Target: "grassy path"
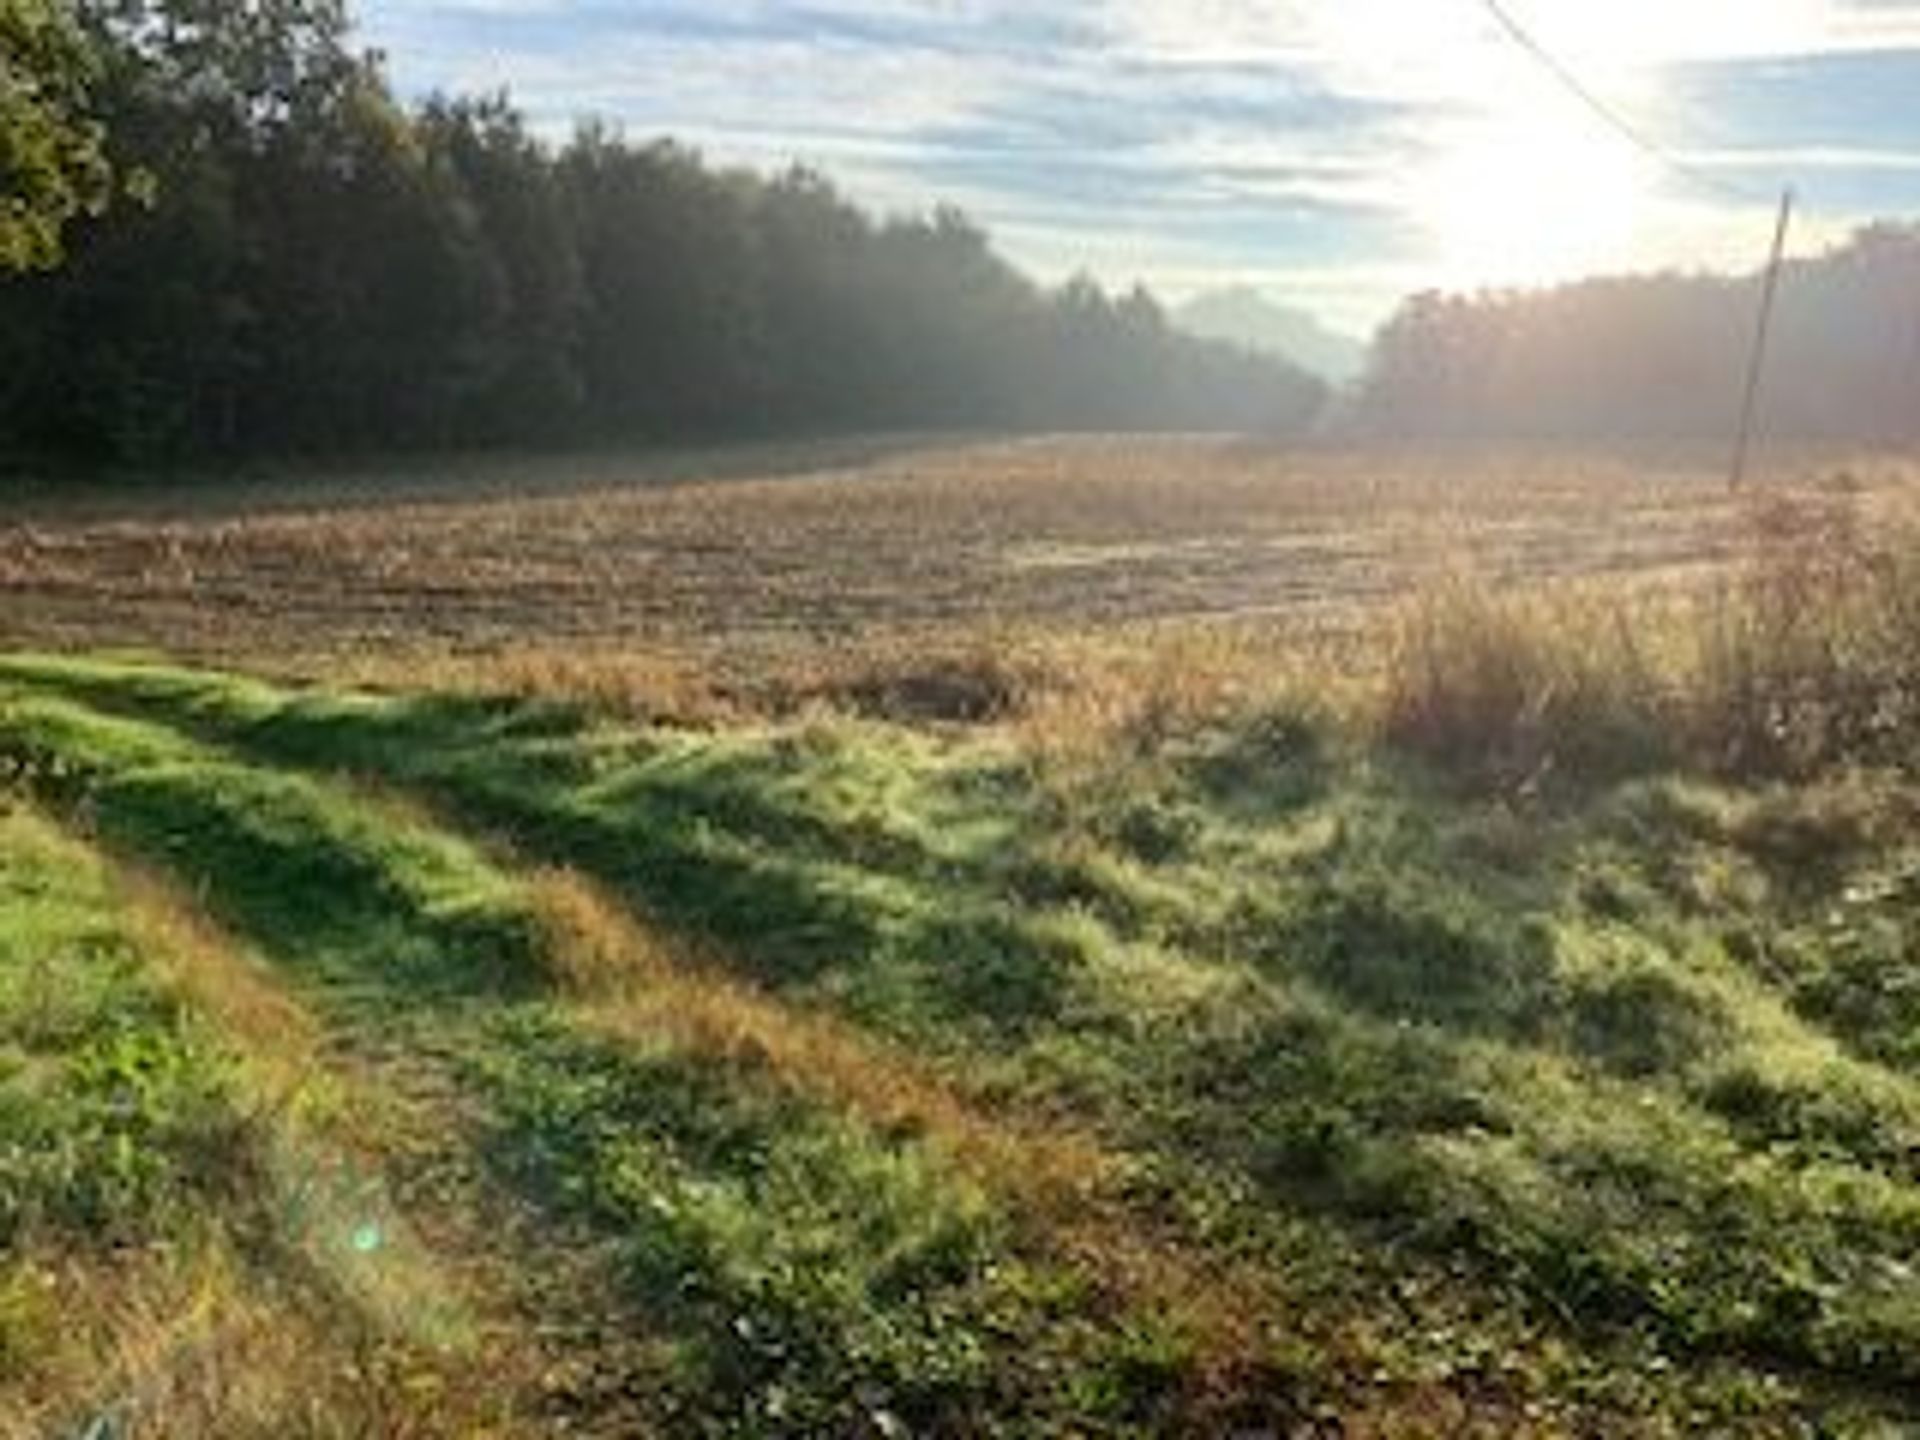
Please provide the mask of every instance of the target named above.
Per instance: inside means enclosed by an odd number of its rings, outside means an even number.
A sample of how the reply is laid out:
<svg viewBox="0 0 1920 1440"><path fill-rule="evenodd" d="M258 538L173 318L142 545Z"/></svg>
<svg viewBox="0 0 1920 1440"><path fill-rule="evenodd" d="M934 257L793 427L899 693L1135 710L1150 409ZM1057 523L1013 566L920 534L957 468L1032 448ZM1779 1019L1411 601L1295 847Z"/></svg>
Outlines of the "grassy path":
<svg viewBox="0 0 1920 1440"><path fill-rule="evenodd" d="M114 722L56 705L33 712L31 752L40 789L138 865L102 880L125 909L127 930L165 989L205 1019L239 1075L234 1103L260 1118L258 1224L365 1318L369 1337L353 1368L392 1371L393 1394L372 1386L374 1413L341 1404L314 1416L315 1433L549 1433L562 1423L602 1435L647 1427L665 1364L657 1334L617 1281L607 1245L587 1229L541 1213L485 1163L492 1113L468 1075L485 1027L464 991L524 993L538 940L511 884L458 843L405 828L322 789L255 773L161 729ZM185 1422L173 1372L197 1370L238 1343L223 1321L196 1345L165 1344L156 1376L125 1386L127 1416L174 1435ZM164 866L199 902L188 904L143 866ZM254 960L227 939L222 923L243 932L266 960Z"/></svg>
<svg viewBox="0 0 1920 1440"><path fill-rule="evenodd" d="M14 660L0 669L0 748L44 803L171 879L261 956L315 1024L324 1063L374 1098L399 1208L533 1356L530 1413L608 1434L646 1423L678 1433L978 1433L1153 1433L1309 1425L1328 1415L1388 1433L1668 1432L1676 1423L1767 1435L1909 1414L1920 1328L1907 1278L1920 1251L1920 1096L1896 986L1909 872L1900 789L1752 798L1662 782L1518 835L1512 818L1453 804L1436 820L1415 786L1344 776L1285 718L1132 767L1127 782L1060 789L993 744L951 745L873 727L694 733L603 731L539 707L291 695L237 679L152 668ZM1796 874L1794 829L1854 836L1831 875ZM1796 966L1789 983L1744 956L1767 926ZM1862 913L1839 941L1822 928L1833 895Z"/></svg>
<svg viewBox="0 0 1920 1440"><path fill-rule="evenodd" d="M169 981L247 1062L253 1103L290 1118L277 1158L279 1202L289 1231L349 1267L358 1304L388 1332L457 1362L456 1380L415 1383L393 1401L383 1424L435 1433L547 1434L562 1422L596 1433L629 1432L647 1421L631 1386L659 1364L649 1320L614 1283L605 1249L593 1236L553 1225L489 1171L477 1150L489 1120L484 1105L462 1080L450 1044L367 1021L357 1002L341 1009L324 986L300 985L242 950L165 885L125 869L139 928L164 938L162 953L179 956ZM461 1413L477 1400L484 1414Z"/></svg>
<svg viewBox="0 0 1920 1440"><path fill-rule="evenodd" d="M1091 1279L1073 1254L1115 1234L1087 1209L1068 1245L1029 1246L993 1188L1028 1210L1072 1208L1099 1183L1102 1162L1067 1142L1014 1135L966 1111L931 1078L836 1026L786 1013L723 980L660 965L658 949L576 880L506 874L468 845L340 788L256 769L170 729L37 696L12 699L0 724L8 752L49 801L84 819L112 849L164 867L289 977L280 991L257 974L202 975L197 987L230 1024L291 1029L347 1114L383 1193L353 1233L383 1251L404 1228L470 1280L499 1321L518 1308L550 1391L537 1405L605 1434L639 1423L835 1428L860 1414L872 1425L952 1426L989 1398L1045 1427L1051 1409L1157 1425L1188 1402L1185 1353L1157 1354L1205 1289L1200 1274L1142 1253L1128 1277ZM579 1312L578 1296L610 1295L609 1274L643 1307ZM512 1203L472 1168L482 1156L520 1188ZM1123 1318L1132 1301L1173 1302L1170 1315L1141 1315L1137 1335ZM400 1321L410 1301L399 1293L371 1298ZM429 1330L457 1328L415 1297ZM599 994L571 1004L548 991L587 987ZM328 1192L301 1201L330 1209L353 1201Z"/></svg>
<svg viewBox="0 0 1920 1440"><path fill-rule="evenodd" d="M0 1434L45 1435L109 1422L117 1433L191 1436L511 1433L513 1390L477 1380L523 1367L475 1302L484 1297L409 1220L427 1210L398 1202L386 1130L365 1108L369 1096L325 1059L325 1031L267 975L150 878L119 874L27 809L0 806L0 1135L0 1224L7 1263L0 1275Z"/></svg>

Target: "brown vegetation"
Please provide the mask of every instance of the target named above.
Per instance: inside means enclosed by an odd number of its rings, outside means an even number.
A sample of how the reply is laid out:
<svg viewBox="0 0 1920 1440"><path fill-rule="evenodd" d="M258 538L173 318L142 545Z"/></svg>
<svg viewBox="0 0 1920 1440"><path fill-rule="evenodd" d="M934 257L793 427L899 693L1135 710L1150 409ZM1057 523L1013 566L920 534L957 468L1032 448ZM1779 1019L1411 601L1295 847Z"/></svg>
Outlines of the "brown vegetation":
<svg viewBox="0 0 1920 1440"><path fill-rule="evenodd" d="M1803 775L1829 764L1887 759L1920 720L1920 565L1916 567L1910 514L1869 528L1854 496L1837 492L1819 496L1760 495L1740 512L1746 530L1736 560L1705 585L1681 592L1635 592L1587 586L1501 593L1477 577L1456 577L1409 599L1395 611L1378 715L1386 739L1445 764L1523 784L1535 784L1557 769L1595 778L1630 771L1653 761L1682 761L1721 773Z"/></svg>
<svg viewBox="0 0 1920 1440"><path fill-rule="evenodd" d="M1592 1076L1510 985L1538 956L1498 892L1537 861L1548 817L1627 777L1619 806L1681 805L1646 777L1759 786L1685 822L1783 873L1826 849L1897 851L1911 827L1911 801L1859 785L1863 766L1909 764L1920 712L1920 589L1901 469L1766 487L1736 503L1699 475L1657 490L1619 470L1405 467L1366 504L1327 488L1371 461L1254 456L1219 447L1059 445L950 457L914 510L901 475L439 507L444 547L393 571L396 614L458 624L427 576L509 551L581 546L581 605L610 625L635 592L587 518L596 503L639 525L690 506L718 539L679 573L705 587L654 645L612 629L579 649L525 635L339 664L363 681L518 694L731 734L654 731L434 697L315 706L256 682L85 662L17 661L23 732L70 701L101 713L47 732L103 773L152 765L172 797L234 792L212 815L297 801L241 772L243 756L316 772L296 803L359 821L300 830L322 854L351 845L386 879L355 898L374 919L335 942L344 963L400 923L445 949L483 932L543 971L548 1029L489 1037L487 1100L439 1052L313 1006L272 952L299 954L308 910L257 922L258 959L137 862L118 866L114 894L159 981L220 1034L247 1074L245 1173L232 1187L287 1205L287 1178L345 1158L406 1203L378 1285L271 1224L268 1267L211 1245L115 1293L113 1276L53 1253L0 1291L12 1318L75 1310L70 1345L39 1358L6 1429L95 1397L94 1371L193 1433L201 1412L247 1423L305 1392L366 1433L434 1433L574 1411L613 1426L660 1368L656 1336L565 1225L521 1236L519 1202L462 1167L508 1093L547 1159L630 1225L622 1144L637 1115L573 1113L585 1080L640 1061L737 1097L769 1146L795 1114L825 1117L874 1153L905 1156L1009 1221L993 1242L1084 1283L1082 1321L1122 1329L1147 1316L1150 1384L1198 1432L1230 1429L1251 1399L1327 1407L1351 1433L1513 1433L1573 1371L1558 1331L1504 1321L1495 1279L1462 1271L1390 1317L1361 1282L1329 1285L1218 1227L1254 1192L1281 1206L1344 1174L1339 1203L1455 1204L1454 1189L1413 1193L1378 1161L1503 1189L1478 1092L1445 1146L1369 1140L1348 1107L1455 1078L1377 1040L1374 1012L1419 1015L1423 1048L1460 1026L1462 1074L1525 1090L1498 1144L1506 1165L1595 1131L1609 1164L1668 1166L1671 1136L1553 1115ZM1220 1144L1248 1146L1270 1191L1207 1189L1211 1210L1182 1208L1142 1139L1074 1096L1109 1083L1099 1024L1060 1023L1049 1044L1087 1046L1073 1084L1049 1092L1045 1051L1023 1087L971 1049L906 1046L934 1011L845 1008L845 991L794 985L785 945L821 920L851 971L889 933L919 974L1011 952L1033 976L1065 963L1087 1015L1127 1018L1112 1055L1164 1062L1224 1045L1236 1078L1275 1068L1256 1133L1187 1069L1111 1102L1158 1098L1167 1128L1232 1117ZM1585 906L1553 932L1579 1046L1610 1045L1612 1003L1687 1027L1711 1011L1755 1073L1696 1095L1682 1059L1663 1105L1753 1110L1777 1088L1824 1089L1858 1060L1799 1014L1670 941L1693 876L1637 886L1609 848L1525 904ZM1008 576L1072 534L1080 548L1012 615L971 605L842 636L754 628L757 584L933 607L910 568L965 561ZM402 505L385 531L352 504L332 513L223 520L238 555L276 526L325 588L347 567L426 522ZM260 650L314 612L230 611L188 587L197 637L265 669L319 668L358 635L344 590L315 651ZM1232 571L1213 562L1253 536L1268 558L1216 593L1229 612L1238 586L1324 586L1316 622L1157 613ZM933 772L960 754L1023 797L1034 831L937 845L954 813ZM1848 951L1821 990L1794 999L1876 1036L1902 1014ZM1445 1336L1456 1310L1503 1360L1428 1381L1402 1330ZM1216 987L1213 950L1262 945L1263 967L1300 966L1308 1006L1261 982ZM1137 963L1215 998L1182 1009L1198 1038L1138 1007ZM1542 1202L1538 1285L1594 1302L1551 1258L1585 1242ZM1687 1196L1729 1144L1718 1109L1670 1166ZM122 806L144 863L178 865L169 811ZM1353 568L1278 561L1286 527L1343 537ZM1234 996L1276 1004L1272 1054L1232 1058L1243 1037ZM1080 468L1107 453L1118 473L1009 481L1042 455ZM459 1344L419 1346L404 1318L456 1315ZM1541 1047L1527 1069L1485 1047L1494 1023ZM445 1409L478 1367L498 1415ZM1899 878L1833 871L1843 896L1894 894ZM21 634L46 642L44 594L25 578ZM1598 942L1594 919L1638 904L1653 915ZM1086 626L1129 576L1128 623ZM1620 1072L1639 1083L1662 1064L1621 1041ZM128 545L196 530L186 521L116 531ZM790 541L814 558L806 577L765 563ZM1733 927L1704 946L1731 966L1750 946ZM68 518L75 556L115 527ZM1006 1017L1060 1019L1038 987ZM854 876L840 912L816 905L829 877ZM1427 1258L1395 1260L1410 1294L1432 1278ZM1009 927L1000 905L1072 901ZM1185 505L1168 469L1181 456L1201 470ZM1499 1214L1532 1246L1532 1199ZM313 1284L351 1301L330 1319L310 1301ZM1291 1149L1257 1152L1274 1125L1298 1126ZM660 1153L722 1164L664 1131ZM976 931L937 921L971 894ZM1646 949L1634 977L1610 970L1627 944ZM163 720L122 731L106 717L147 709ZM1902 1081L1872 1078L1901 1124ZM1423 869L1435 849L1479 879ZM220 867L195 872L211 902L227 879ZM1560 1184L1546 1160L1512 1184ZM1285 1070L1320 1044L1326 1072ZM1741 1340L1705 1297L1683 1302ZM656 839L676 805L699 822ZM1567 807L1511 804L1551 787ZM900 764L926 783L885 794ZM1788 889L1763 923L1794 923ZM1431 981L1458 971L1459 1009ZM687 765L733 746L737 765Z"/></svg>
<svg viewBox="0 0 1920 1440"><path fill-rule="evenodd" d="M451 478L393 476L404 499L332 484L312 500L279 485L145 499L49 499L0 524L0 641L17 646L108 645L306 667L331 677L373 652L414 680L425 657L458 669L480 659L546 687L687 692L689 675L725 695L778 658L882 639L918 647L954 633L1226 618L1294 633L1337 628L1451 563L1503 579L1606 575L1691 578L1724 562L1741 544L1742 508L1727 499L1717 465L1530 456L1405 456L1274 451L1220 440L1078 439L799 455L809 478L739 479L742 467L779 477L778 456L757 450L749 467L718 454L707 465L729 483L660 485L652 462L528 466L525 475L504 475L495 461L470 491ZM1870 512L1912 485L1908 471L1883 463L1858 468L1859 504ZM947 707L945 682L911 704ZM1792 466L1768 483L1791 485L1811 468ZM502 493L516 479L532 494Z"/></svg>

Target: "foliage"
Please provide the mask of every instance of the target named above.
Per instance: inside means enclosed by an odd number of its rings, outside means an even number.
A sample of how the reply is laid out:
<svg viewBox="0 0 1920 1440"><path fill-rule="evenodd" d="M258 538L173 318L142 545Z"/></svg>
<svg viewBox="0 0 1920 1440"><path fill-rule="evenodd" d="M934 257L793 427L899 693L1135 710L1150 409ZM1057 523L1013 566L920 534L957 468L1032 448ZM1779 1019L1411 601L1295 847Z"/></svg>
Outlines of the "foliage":
<svg viewBox="0 0 1920 1440"><path fill-rule="evenodd" d="M0 0L0 187L0 274L52 267L61 259L66 228L79 216L98 212L109 196L110 170L104 154L102 129L90 112L87 93L95 76L94 60L61 0Z"/></svg>
<svg viewBox="0 0 1920 1440"><path fill-rule="evenodd" d="M808 171L765 177L717 170L671 141L639 145L590 123L559 149L537 142L504 97L438 97L405 112L371 59L353 54L340 0L89 0L79 8L99 74L90 91L119 161L153 177L155 201L78 228L64 269L0 293L0 320L12 360L0 389L0 440L19 448L134 462L202 457L864 428L1303 428L1320 403L1320 383L1285 365L1179 335L1144 293L1116 301L1085 280L1050 296L1019 275L957 211L875 222Z"/></svg>

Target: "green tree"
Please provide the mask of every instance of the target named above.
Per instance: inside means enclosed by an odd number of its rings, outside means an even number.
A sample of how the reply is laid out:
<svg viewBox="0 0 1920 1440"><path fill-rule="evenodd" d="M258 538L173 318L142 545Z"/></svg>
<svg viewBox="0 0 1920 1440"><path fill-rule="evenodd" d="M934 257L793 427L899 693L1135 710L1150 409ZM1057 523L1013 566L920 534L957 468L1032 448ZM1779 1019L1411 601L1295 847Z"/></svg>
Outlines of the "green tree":
<svg viewBox="0 0 1920 1440"><path fill-rule="evenodd" d="M470 284L490 296L487 321L469 334L473 372L457 425L461 436L483 441L563 438L578 425L585 399L580 339L588 298L577 236L556 165L503 95L481 99L434 99L421 111L415 126L429 163L447 187L442 199L466 211L477 228L466 256Z"/></svg>
<svg viewBox="0 0 1920 1440"><path fill-rule="evenodd" d="M111 189L111 174L104 151L104 129L89 113L89 89L96 69L81 32L55 0L0 0L0 272L50 268L62 259L65 229L76 217L102 209Z"/></svg>
<svg viewBox="0 0 1920 1440"><path fill-rule="evenodd" d="M342 136L356 127L340 117L375 80L347 49L345 12L331 0L75 0L73 13L94 62L93 102L110 135L114 161L152 177L153 204L123 207L85 233L65 267L20 301L45 339L36 385L17 398L25 428L39 445L132 461L208 452L285 448L290 438L273 427L295 376L275 363L272 323L291 297L275 287L287 265L305 254L297 215L283 201L290 192L306 198L341 172Z"/></svg>
<svg viewBox="0 0 1920 1440"><path fill-rule="evenodd" d="M443 98L409 111L371 58L355 53L343 0L56 0L0 0L10 60L8 156L64 155L45 127L63 116L96 160L59 170L8 159L8 194L32 180L38 199L6 211L19 234L8 269L67 250L62 266L0 287L0 447L138 462L230 455L887 427L1219 427L1303 423L1319 390L1288 367L1179 336L1144 292L1112 298L1087 282L1050 296L1022 277L958 211L876 220L810 171L767 176L715 168L671 141L637 145L591 125L558 151L540 142L504 98ZM153 201L68 225L104 199L106 165L154 179Z"/></svg>

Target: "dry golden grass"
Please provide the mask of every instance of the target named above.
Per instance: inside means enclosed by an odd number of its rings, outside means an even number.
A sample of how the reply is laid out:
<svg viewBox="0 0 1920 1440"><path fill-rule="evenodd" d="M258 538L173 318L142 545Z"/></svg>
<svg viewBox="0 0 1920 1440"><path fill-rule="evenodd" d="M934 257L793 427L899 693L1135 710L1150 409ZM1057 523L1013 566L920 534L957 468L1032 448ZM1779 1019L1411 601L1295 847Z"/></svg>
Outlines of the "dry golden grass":
<svg viewBox="0 0 1920 1440"><path fill-rule="evenodd" d="M1888 759L1920 719L1920 512L1892 507L1871 515L1849 494L1809 496L1759 495L1741 512L1745 533L1736 559L1708 585L1676 591L1590 584L1498 589L1481 576L1455 576L1412 597L1391 613L1375 718L1386 740L1457 768L1526 787L1559 769L1598 777L1666 761L1742 773L1800 774L1830 763Z"/></svg>
<svg viewBox="0 0 1920 1440"><path fill-rule="evenodd" d="M375 691L421 686L439 692L581 705L604 716L702 729L839 714L930 728L994 725L1031 755L1068 760L1153 749L1163 739L1279 701L1305 701L1330 712L1350 711L1371 695L1383 655L1372 627L1345 627L1317 632L1261 620L1143 622L1086 631L997 623L975 629L887 635L759 655L746 664L663 650L512 651L496 656L364 660L344 665L343 678Z"/></svg>
<svg viewBox="0 0 1920 1440"><path fill-rule="evenodd" d="M1671 660L1660 652L1689 604L1671 596L1637 596L1579 587L1502 593L1474 575L1449 577L1394 608L1389 619L1376 715L1379 729L1389 741L1450 764L1472 763L1512 782L1535 783L1555 767L1634 762L1650 737L1636 733L1651 696L1672 684Z"/></svg>
<svg viewBox="0 0 1920 1440"><path fill-rule="evenodd" d="M11 1440L84 1432L84 1425L105 1420L124 1440L240 1440L244 1437L450 1437L504 1436L513 1432L500 1386L484 1382L479 1366L450 1366L445 1355L411 1352L382 1342L305 1281L263 1271L230 1242L211 1239L186 1252L84 1257L23 1256L6 1283L5 1304L34 1313L35 1353L11 1358L0 1402L0 1436Z"/></svg>
<svg viewBox="0 0 1920 1440"><path fill-rule="evenodd" d="M689 726L719 725L742 717L743 708L693 656L666 651L520 645L486 657L417 657L405 664L416 682L451 693L513 694L535 700L585 705L604 713ZM402 679L400 666L372 657L350 667L350 674L362 684L390 685Z"/></svg>

